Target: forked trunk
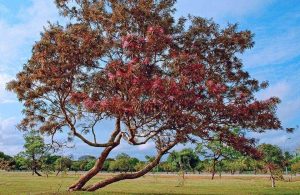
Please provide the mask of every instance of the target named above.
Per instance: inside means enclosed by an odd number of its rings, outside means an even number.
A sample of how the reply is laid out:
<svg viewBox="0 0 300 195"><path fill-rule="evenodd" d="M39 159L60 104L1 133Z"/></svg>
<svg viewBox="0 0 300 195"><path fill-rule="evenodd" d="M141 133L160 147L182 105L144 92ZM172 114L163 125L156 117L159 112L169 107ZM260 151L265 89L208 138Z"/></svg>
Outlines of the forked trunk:
<svg viewBox="0 0 300 195"><path fill-rule="evenodd" d="M75 183L69 187L69 191L76 191L81 190L84 185L101 170L104 163L104 162L112 149L117 146L115 144L114 146L110 146L104 149L104 150L101 154L101 155L97 160L93 168L88 171L85 175L81 176L79 180Z"/></svg>
<svg viewBox="0 0 300 195"><path fill-rule="evenodd" d="M133 173L122 173L115 176L111 178L109 178L97 183L92 186L84 190L89 191L94 191L98 189L102 188L108 185L122 180L129 179L135 179L140 177L144 175L150 171L156 166L158 165L162 156L168 151L175 146L177 142L173 142L167 147L161 150L158 154L155 159L142 169L140 171Z"/></svg>

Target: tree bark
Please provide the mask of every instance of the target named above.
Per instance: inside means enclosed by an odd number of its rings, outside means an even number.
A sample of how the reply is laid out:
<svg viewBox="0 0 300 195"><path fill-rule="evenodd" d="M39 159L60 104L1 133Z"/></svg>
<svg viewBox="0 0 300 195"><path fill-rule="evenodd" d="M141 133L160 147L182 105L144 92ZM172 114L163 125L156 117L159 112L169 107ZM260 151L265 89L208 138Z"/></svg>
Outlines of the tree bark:
<svg viewBox="0 0 300 195"><path fill-rule="evenodd" d="M175 142L173 143L172 143L167 147L160 151L154 160L142 169L140 171L133 173L122 173L115 176L102 181L97 183L90 187L85 190L88 191L94 191L98 189L102 188L108 185L122 180L129 179L135 179L140 177L144 175L150 171L156 166L159 164L161 158L165 153L176 145L176 142Z"/></svg>
<svg viewBox="0 0 300 195"><path fill-rule="evenodd" d="M106 147L102 152L100 156L95 163L95 164L92 169L90 169L87 173L80 177L80 178L77 182L70 186L68 190L71 191L78 191L82 189L82 187L102 169L103 165L109 154L114 148L120 144L120 141L122 137L122 135L120 132L121 129L120 124L120 118L117 118L116 121L115 125L115 129L112 133L109 142L110 142L114 143L111 145Z"/></svg>
<svg viewBox="0 0 300 195"><path fill-rule="evenodd" d="M88 171L85 175L81 176L79 180L75 183L69 187L69 191L76 191L81 190L84 185L102 169L104 162L109 154L113 148L115 148L118 144L111 146L105 148L103 152L102 152L100 156L97 160L93 168Z"/></svg>

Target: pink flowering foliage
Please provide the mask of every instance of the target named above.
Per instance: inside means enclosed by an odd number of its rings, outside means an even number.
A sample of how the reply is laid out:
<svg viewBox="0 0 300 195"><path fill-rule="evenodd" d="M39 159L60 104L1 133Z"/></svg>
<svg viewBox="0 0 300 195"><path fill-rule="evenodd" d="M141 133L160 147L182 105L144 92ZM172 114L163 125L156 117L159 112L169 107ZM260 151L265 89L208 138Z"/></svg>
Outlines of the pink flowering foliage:
<svg viewBox="0 0 300 195"><path fill-rule="evenodd" d="M280 122L275 115L276 105L280 102L277 98L261 101L257 100L253 94L266 86L254 79L246 72L236 54L242 52L253 45L251 32L247 31L237 32L237 27L233 24L221 30L211 21L196 17L191 17L191 23L189 28L184 28L184 20L180 20L176 23L170 19L168 14L162 13L151 19L151 12L145 11L151 21L134 14L141 11L133 9L129 13L134 15L130 20L130 24L122 20L114 20L115 15L108 19L104 20L110 14L99 17L89 14L99 9L91 9L77 21L87 21L66 26L51 25L43 35L41 40L34 47L32 57L22 72L18 74L17 80L10 83L10 89L15 91L25 106L25 117L21 126L37 127L47 125L47 121L56 121L62 125L55 126L61 129L65 126L71 127L73 134L78 135L75 129L76 125L80 127L91 127L103 119L119 119L126 128L122 132L128 135L131 144L137 144L137 138L142 136L142 140L158 140L157 136L161 135L166 140L178 139L182 142L187 142L192 135L201 139L211 136L209 132L219 132L232 127L261 132L270 129L277 129L281 127ZM229 136L226 142L251 144L237 137ZM237 149L242 150L238 144L233 144ZM71 15L76 18L80 12ZM255 152L247 147L246 151ZM90 120L92 115L95 120ZM127 13L126 9L121 12Z"/></svg>

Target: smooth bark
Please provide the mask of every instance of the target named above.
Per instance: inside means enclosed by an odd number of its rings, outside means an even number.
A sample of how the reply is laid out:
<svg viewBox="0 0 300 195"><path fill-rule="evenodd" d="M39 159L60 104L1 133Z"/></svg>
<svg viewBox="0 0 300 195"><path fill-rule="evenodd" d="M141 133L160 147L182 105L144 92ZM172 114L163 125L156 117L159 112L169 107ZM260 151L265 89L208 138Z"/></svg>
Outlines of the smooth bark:
<svg viewBox="0 0 300 195"><path fill-rule="evenodd" d="M141 170L137 172L133 173L122 173L110 178L109 178L97 183L90 187L85 190L88 191L94 191L98 189L102 188L108 185L122 180L131 179L135 179L140 177L144 175L150 171L156 166L158 165L162 156L169 150L177 144L175 143L176 142L172 143L168 146L159 152L155 159Z"/></svg>
<svg viewBox="0 0 300 195"><path fill-rule="evenodd" d="M112 149L116 147L118 145L113 145L115 146L110 146L104 149L100 156L97 160L93 168L86 173L85 175L81 176L79 180L75 183L69 187L69 191L76 191L81 190L84 185L102 169L104 162Z"/></svg>

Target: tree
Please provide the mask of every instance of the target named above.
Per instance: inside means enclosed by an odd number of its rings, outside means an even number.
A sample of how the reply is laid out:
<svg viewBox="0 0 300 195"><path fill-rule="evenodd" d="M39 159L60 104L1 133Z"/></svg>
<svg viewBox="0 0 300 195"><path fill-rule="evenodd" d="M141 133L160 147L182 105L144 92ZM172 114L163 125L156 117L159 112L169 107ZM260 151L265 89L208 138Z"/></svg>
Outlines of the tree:
<svg viewBox="0 0 300 195"><path fill-rule="evenodd" d="M275 187L275 181L278 177L281 178L282 178L282 173L281 173L284 166L284 157L282 152L280 148L277 146L269 144L262 144L258 146L258 149L262 152L263 156L263 160L265 168L270 174L270 178L272 182L272 187Z"/></svg>
<svg viewBox="0 0 300 195"><path fill-rule="evenodd" d="M166 161L167 162L162 162L160 165L160 169L161 167L162 171L167 172L167 174L170 172L175 172L176 170L176 168L172 162ZM139 170L138 168L137 170Z"/></svg>
<svg viewBox="0 0 300 195"><path fill-rule="evenodd" d="M45 156L47 152L47 148L42 137L36 132L35 131L31 131L24 135L25 142L24 146L25 150L24 151L21 155L22 155L26 158L28 165L32 171L32 175L37 174L35 175L41 176L41 175L38 171L41 167L43 157Z"/></svg>
<svg viewBox="0 0 300 195"><path fill-rule="evenodd" d="M168 157L167 161L173 163L173 164L177 169L185 172L188 171L192 171L194 172L200 160L199 159L199 158L193 150L194 149L188 148L177 152L175 151L171 152L169 156Z"/></svg>
<svg viewBox="0 0 300 195"><path fill-rule="evenodd" d="M229 130L230 126L260 132L270 129L277 129L281 127L280 122L275 115L276 107L279 101L276 97L261 101L255 98L255 93L268 85L264 83L260 83L243 70L243 65L237 56L253 46L251 31L238 31L237 25L229 25L222 29L212 21L197 17L181 18L176 21L173 17L175 0L140 1L130 0L55 0L56 4L62 15L70 21L67 25L51 24L43 32L40 40L33 47L33 54L15 80L8 83L7 88L15 93L24 106L24 118L18 127L22 129L33 127L45 134L55 135L59 133L68 131L71 138L76 137L91 147L103 148L93 167L75 183L69 187L69 191L82 190L93 191L121 180L138 178L150 171L159 163L162 157L177 144L190 142L192 137L208 139L212 133L217 132L222 134L224 142L245 153L258 155L251 140L234 135ZM110 152L120 144L121 139L134 146L153 142L157 151L155 159L147 164L144 168L134 173L122 173L84 188L85 184L99 172ZM99 138L102 134L97 125L104 120L114 121L115 126L106 142L99 142Z"/></svg>
<svg viewBox="0 0 300 195"><path fill-rule="evenodd" d="M14 157L15 165L15 169L18 170L28 170L28 166L30 168L28 161L25 157L24 153L22 152L20 153L15 156Z"/></svg>
<svg viewBox="0 0 300 195"><path fill-rule="evenodd" d="M81 170L80 167L80 161L72 161L72 164L70 169L75 172L75 176L77 172Z"/></svg>
<svg viewBox="0 0 300 195"><path fill-rule="evenodd" d="M60 172L65 172L69 170L71 168L72 164L72 160L68 157L61 157L57 159L54 164L55 164L55 170L57 171L56 175L57 177Z"/></svg>
<svg viewBox="0 0 300 195"><path fill-rule="evenodd" d="M108 171L109 169L110 163L115 160L111 158L107 158L104 163L102 169L102 171Z"/></svg>
<svg viewBox="0 0 300 195"><path fill-rule="evenodd" d="M51 172L55 171L55 163L60 157L60 156L48 154L47 154L42 157L44 158L41 158L41 168L42 172L46 174L47 178L48 176Z"/></svg>
<svg viewBox="0 0 300 195"><path fill-rule="evenodd" d="M83 161L88 160L86 161L90 160L94 160L97 159L93 156L89 155L85 155L78 158L79 161Z"/></svg>
<svg viewBox="0 0 300 195"><path fill-rule="evenodd" d="M8 155L7 155L4 153L0 151L0 159L6 160L7 161L12 159L12 157Z"/></svg>
<svg viewBox="0 0 300 195"><path fill-rule="evenodd" d="M292 173L296 174L299 173L300 173L300 161L299 161L295 163L294 162L291 166L291 169Z"/></svg>
<svg viewBox="0 0 300 195"><path fill-rule="evenodd" d="M134 170L134 168L139 161L138 159L134 158L132 158L128 155L124 153L120 153L122 154L117 155L115 161L111 161L109 166L109 170L114 171L126 172L130 172Z"/></svg>
<svg viewBox="0 0 300 195"><path fill-rule="evenodd" d="M228 159L233 160L237 160L241 155L242 154L233 147L225 143L224 142L222 133L216 133L211 140L202 140L202 142L197 144L196 151L199 155L204 156L206 160L209 160L206 164L206 170L211 172L212 176L211 179L213 180L216 173L217 166L219 169L221 175L222 169L222 161ZM235 128L229 131L233 134L240 137L244 137L244 133L239 129ZM211 166L212 167L207 167L207 166Z"/></svg>
<svg viewBox="0 0 300 195"><path fill-rule="evenodd" d="M87 171L91 169L91 167L92 169L94 165L96 161L97 160L91 159L90 160L89 159L84 167L84 170Z"/></svg>
<svg viewBox="0 0 300 195"><path fill-rule="evenodd" d="M9 171L13 168L15 167L15 162L14 162L12 157L3 153L4 152L0 152L0 170L4 170Z"/></svg>
<svg viewBox="0 0 300 195"><path fill-rule="evenodd" d="M227 159L223 160L225 170L230 172L232 175L236 174L234 173L238 171L240 172L247 169L248 168L247 165L247 158L243 157L244 156L239 156L239 157L231 159Z"/></svg>

